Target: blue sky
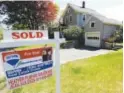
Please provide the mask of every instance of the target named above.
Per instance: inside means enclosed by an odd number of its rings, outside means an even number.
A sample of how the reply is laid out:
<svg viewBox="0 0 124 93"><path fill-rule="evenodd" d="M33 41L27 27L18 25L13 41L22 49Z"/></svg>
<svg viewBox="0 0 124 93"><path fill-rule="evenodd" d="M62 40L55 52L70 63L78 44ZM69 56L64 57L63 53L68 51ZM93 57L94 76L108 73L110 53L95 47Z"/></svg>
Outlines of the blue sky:
<svg viewBox="0 0 124 93"><path fill-rule="evenodd" d="M119 20L120 21L124 20L123 19L123 9L122 4L123 6L123 0L84 0L86 2L86 7L89 8L93 9L106 16L107 17ZM56 0L55 3L57 3L57 4L60 8L60 12L62 12L65 8L68 2L69 3L70 3L80 6L82 5L82 2L83 0Z"/></svg>

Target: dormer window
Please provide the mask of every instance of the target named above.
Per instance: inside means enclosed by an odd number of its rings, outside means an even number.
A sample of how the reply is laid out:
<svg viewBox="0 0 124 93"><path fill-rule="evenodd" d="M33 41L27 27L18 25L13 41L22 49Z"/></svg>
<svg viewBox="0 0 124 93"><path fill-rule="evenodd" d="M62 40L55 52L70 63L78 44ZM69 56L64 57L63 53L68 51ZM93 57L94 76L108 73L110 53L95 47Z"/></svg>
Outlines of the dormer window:
<svg viewBox="0 0 124 93"><path fill-rule="evenodd" d="M93 28L95 27L95 22L93 20L90 24L90 27Z"/></svg>

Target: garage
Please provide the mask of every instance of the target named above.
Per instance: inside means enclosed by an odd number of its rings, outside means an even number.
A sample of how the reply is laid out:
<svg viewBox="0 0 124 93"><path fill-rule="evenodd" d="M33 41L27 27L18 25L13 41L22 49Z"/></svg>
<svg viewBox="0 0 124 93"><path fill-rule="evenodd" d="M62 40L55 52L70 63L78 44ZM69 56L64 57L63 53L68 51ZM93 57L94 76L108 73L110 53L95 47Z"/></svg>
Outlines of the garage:
<svg viewBox="0 0 124 93"><path fill-rule="evenodd" d="M97 47L98 49L100 46L100 32L86 32L85 35L85 46Z"/></svg>

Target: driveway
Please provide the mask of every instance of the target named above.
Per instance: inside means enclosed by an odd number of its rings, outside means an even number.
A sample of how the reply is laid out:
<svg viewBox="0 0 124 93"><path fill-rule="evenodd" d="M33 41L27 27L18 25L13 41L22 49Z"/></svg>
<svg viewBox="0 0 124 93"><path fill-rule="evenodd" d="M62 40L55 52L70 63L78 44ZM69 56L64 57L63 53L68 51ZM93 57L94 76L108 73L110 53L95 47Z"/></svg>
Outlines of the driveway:
<svg viewBox="0 0 124 93"><path fill-rule="evenodd" d="M110 50L98 49L76 49L73 48L69 49L61 49L60 52L60 60L61 64L67 63L67 62L78 59L82 59L91 57L96 56L103 54L105 54L109 52L110 52ZM2 63L0 60L0 76L4 74L3 72Z"/></svg>
<svg viewBox="0 0 124 93"><path fill-rule="evenodd" d="M108 50L102 49L77 49L71 48L73 49L61 49L60 52L60 56L61 64L67 63L69 61L80 59L89 58L90 57L97 56L102 54L106 54L112 51Z"/></svg>

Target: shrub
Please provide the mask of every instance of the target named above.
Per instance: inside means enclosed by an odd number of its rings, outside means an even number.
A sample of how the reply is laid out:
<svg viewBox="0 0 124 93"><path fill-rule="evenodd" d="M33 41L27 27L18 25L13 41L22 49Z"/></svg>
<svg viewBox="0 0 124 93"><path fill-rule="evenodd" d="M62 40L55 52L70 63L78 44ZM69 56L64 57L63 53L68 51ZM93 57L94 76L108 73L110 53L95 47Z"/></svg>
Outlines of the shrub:
<svg viewBox="0 0 124 93"><path fill-rule="evenodd" d="M4 39L3 38L3 32L1 31L3 31L1 27L0 29L0 40Z"/></svg>
<svg viewBox="0 0 124 93"><path fill-rule="evenodd" d="M73 43L73 41L67 41L65 42L60 44L61 49L62 48L64 48L75 47L72 45ZM71 47L70 45L71 44Z"/></svg>
<svg viewBox="0 0 124 93"><path fill-rule="evenodd" d="M81 27L75 26L70 26L70 27L64 30L63 30L65 38L68 40L77 40L81 37L83 37L83 31L84 33L83 29L79 28Z"/></svg>
<svg viewBox="0 0 124 93"><path fill-rule="evenodd" d="M81 47L84 45L84 40L85 42L84 37L84 30L81 28L77 26L70 26L70 27L64 30L63 29L64 36L66 39L67 40L74 40L78 41L78 46Z"/></svg>
<svg viewBox="0 0 124 93"><path fill-rule="evenodd" d="M116 38L115 42L123 42L123 30L119 30L121 31L116 31L116 35L115 33Z"/></svg>
<svg viewBox="0 0 124 93"><path fill-rule="evenodd" d="M112 43L117 42L123 42L123 31L119 30L118 30L114 32L110 37L105 40L104 41Z"/></svg>
<svg viewBox="0 0 124 93"><path fill-rule="evenodd" d="M0 40L4 39L3 38L3 35L0 34Z"/></svg>

